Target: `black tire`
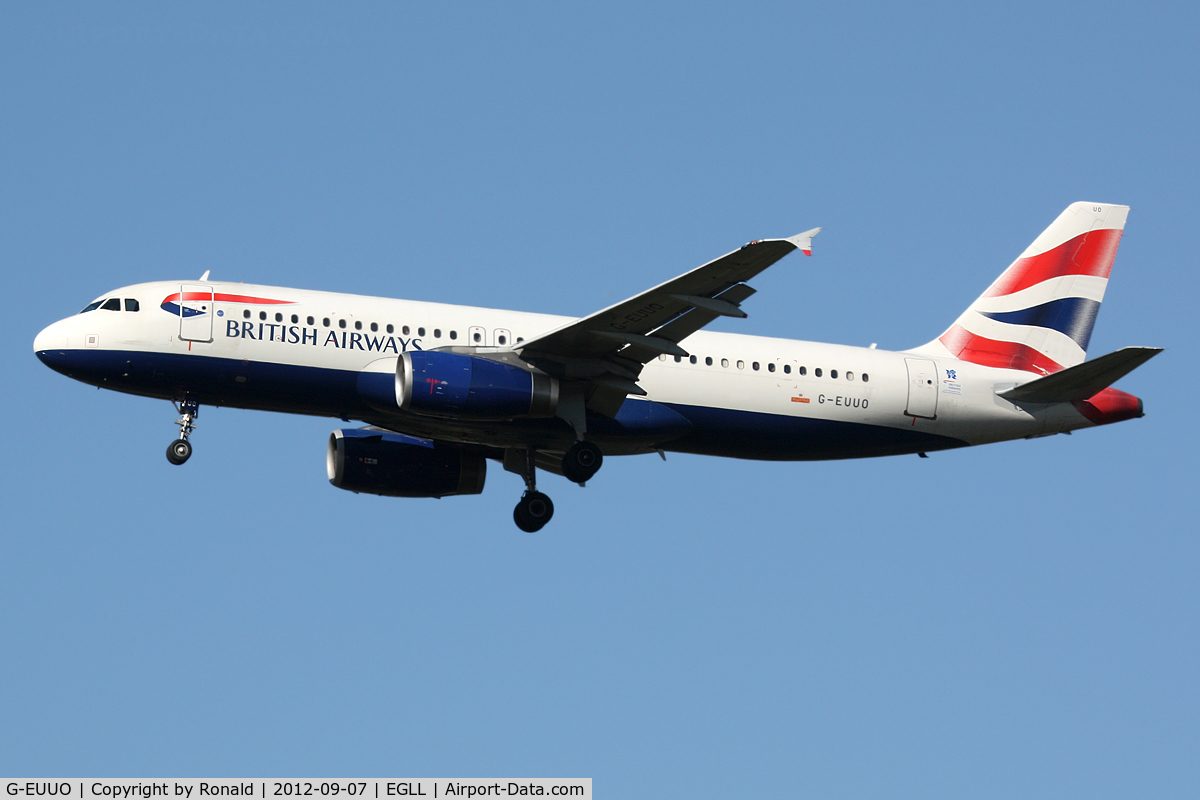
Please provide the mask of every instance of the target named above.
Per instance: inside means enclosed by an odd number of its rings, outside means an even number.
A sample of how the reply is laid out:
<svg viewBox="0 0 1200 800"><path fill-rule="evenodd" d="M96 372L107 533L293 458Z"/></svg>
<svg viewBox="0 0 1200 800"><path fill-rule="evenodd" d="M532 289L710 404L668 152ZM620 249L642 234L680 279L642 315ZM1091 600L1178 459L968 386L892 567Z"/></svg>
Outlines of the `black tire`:
<svg viewBox="0 0 1200 800"><path fill-rule="evenodd" d="M576 483L583 483L592 478L602 465L603 456L599 447L590 441L581 440L576 442L568 449L563 458L562 463L563 474L570 481Z"/></svg>
<svg viewBox="0 0 1200 800"><path fill-rule="evenodd" d="M548 496L540 492L526 492L522 497L514 509L514 521L521 530L527 532L536 532L549 522L553 515L554 510L552 502Z"/></svg>
<svg viewBox="0 0 1200 800"><path fill-rule="evenodd" d="M186 462L190 457L192 453L192 447L188 441L183 439L177 439L170 444L166 453L168 461L175 465L180 465Z"/></svg>

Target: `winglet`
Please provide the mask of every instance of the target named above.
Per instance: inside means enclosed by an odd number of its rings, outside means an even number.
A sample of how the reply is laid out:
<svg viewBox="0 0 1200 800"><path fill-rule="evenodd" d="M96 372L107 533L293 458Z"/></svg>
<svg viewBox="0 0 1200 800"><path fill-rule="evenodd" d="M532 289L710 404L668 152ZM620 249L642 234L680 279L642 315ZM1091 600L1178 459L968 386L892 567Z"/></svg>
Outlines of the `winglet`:
<svg viewBox="0 0 1200 800"><path fill-rule="evenodd" d="M785 239L803 252L806 256L811 256L812 252L812 247L811 242L813 237L823 229L818 227Z"/></svg>

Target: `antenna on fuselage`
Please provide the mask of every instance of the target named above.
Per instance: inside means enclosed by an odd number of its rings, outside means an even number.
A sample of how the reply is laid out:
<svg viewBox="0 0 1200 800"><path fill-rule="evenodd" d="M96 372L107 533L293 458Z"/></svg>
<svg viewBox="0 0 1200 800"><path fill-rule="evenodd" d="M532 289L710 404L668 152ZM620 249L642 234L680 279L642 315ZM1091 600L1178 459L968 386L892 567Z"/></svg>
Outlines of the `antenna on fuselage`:
<svg viewBox="0 0 1200 800"><path fill-rule="evenodd" d="M209 280L210 270L206 270L203 274L199 279L199 281L204 282Z"/></svg>

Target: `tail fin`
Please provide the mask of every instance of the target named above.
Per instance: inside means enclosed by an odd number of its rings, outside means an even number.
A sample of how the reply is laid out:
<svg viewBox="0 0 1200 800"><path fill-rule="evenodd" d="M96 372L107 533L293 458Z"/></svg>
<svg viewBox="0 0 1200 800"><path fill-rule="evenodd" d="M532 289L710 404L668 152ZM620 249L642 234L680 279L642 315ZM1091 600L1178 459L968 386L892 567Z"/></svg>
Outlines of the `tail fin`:
<svg viewBox="0 0 1200 800"><path fill-rule="evenodd" d="M939 338L915 351L947 355L973 363L1049 374L1084 362L1093 326L1105 291L1129 208L1119 205L1079 202L1070 205Z"/></svg>

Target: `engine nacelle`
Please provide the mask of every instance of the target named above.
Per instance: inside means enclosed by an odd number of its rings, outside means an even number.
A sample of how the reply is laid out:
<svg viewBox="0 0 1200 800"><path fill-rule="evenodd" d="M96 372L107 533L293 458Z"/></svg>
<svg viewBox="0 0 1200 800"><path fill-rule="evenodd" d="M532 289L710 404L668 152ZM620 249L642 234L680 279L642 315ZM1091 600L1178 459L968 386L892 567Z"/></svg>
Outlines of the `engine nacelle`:
<svg viewBox="0 0 1200 800"><path fill-rule="evenodd" d="M482 493L486 476L486 462L482 456L468 454L453 446L402 435L361 429L346 429L333 432L329 439L327 455L327 471L330 482L336 487L355 492L397 497L437 497Z"/></svg>
<svg viewBox="0 0 1200 800"><path fill-rule="evenodd" d="M559 382L552 377L515 366L480 357L439 351L410 351L402 354L397 362L396 397L400 409L424 415L468 419L547 418L555 415L559 396Z"/></svg>

